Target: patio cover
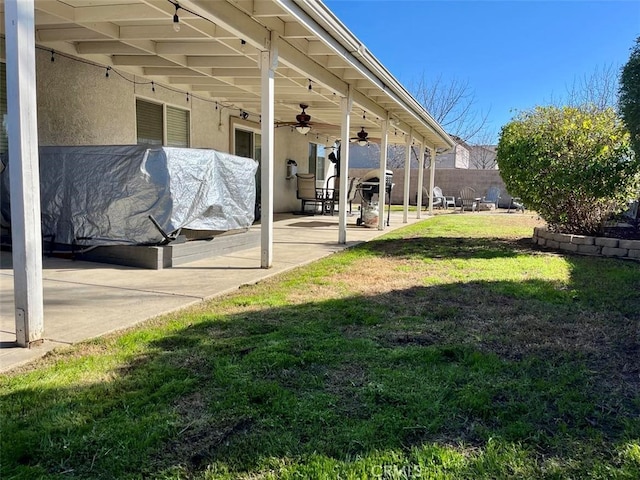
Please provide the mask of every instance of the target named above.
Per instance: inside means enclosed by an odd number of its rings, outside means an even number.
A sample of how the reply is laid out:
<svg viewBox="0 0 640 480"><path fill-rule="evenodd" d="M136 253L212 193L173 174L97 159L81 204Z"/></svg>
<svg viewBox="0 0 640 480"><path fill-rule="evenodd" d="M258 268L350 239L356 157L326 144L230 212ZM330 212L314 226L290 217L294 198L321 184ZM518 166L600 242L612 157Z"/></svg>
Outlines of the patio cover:
<svg viewBox="0 0 640 480"><path fill-rule="evenodd" d="M7 85L9 101L9 145L18 158L19 168L14 169L19 201L15 202L20 217L19 228L14 228L14 274L18 343L24 346L37 339L42 331L42 286L39 250L33 245L39 241L39 202L34 193L39 191L37 168L37 127L30 113L36 111L33 50L39 48L61 52L116 70L145 78L231 105L260 116L263 145L261 175L262 197L262 268L272 266L273 230L273 122L291 120L298 113L301 102L308 105L314 121L336 126L330 138L345 143L363 126L372 137L381 137L380 171L386 171L386 143L420 144L421 152L427 147L433 156L438 148L452 148L454 144L444 130L328 8L318 0L159 0L0 0L5 19L1 34L6 35ZM346 243L346 218L343 207L340 212L339 243ZM341 180L341 204L346 203L346 174ZM408 181L406 177L405 196L405 222L408 209ZM344 150L342 168L348 170L348 149ZM179 16L180 31L172 29L174 16Z"/></svg>

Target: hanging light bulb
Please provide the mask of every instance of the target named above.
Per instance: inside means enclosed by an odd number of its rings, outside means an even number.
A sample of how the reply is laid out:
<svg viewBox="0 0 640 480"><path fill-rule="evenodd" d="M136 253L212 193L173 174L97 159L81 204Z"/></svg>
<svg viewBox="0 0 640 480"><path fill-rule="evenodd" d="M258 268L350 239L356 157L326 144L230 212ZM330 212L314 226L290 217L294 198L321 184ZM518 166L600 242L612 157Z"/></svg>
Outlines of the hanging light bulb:
<svg viewBox="0 0 640 480"><path fill-rule="evenodd" d="M179 32L181 27L178 15L178 10L180 7L178 3L174 3L175 9L175 13L173 17L173 28L176 33Z"/></svg>

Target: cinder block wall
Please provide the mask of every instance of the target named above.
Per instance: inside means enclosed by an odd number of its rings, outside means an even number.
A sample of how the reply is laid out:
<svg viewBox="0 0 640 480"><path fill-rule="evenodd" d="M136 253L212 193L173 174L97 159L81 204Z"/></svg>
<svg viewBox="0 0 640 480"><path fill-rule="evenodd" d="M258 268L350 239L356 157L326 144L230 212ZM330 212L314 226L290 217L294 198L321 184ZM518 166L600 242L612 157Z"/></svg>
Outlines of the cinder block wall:
<svg viewBox="0 0 640 480"><path fill-rule="evenodd" d="M498 170L475 170L444 168L435 168L435 186L439 186L442 190L444 195L458 198L460 189L467 186L475 189L478 197L482 197L491 186L498 186L502 192L499 206L507 208L512 196L508 193ZM403 205L404 185L404 169L393 169L393 179L394 187L392 191L392 204ZM410 175L410 204L415 205L418 180L418 169L412 169ZM349 169L349 176L362 177L372 169ZM425 168L423 175L423 186L429 190L430 170ZM428 197L424 196L422 205L425 205Z"/></svg>

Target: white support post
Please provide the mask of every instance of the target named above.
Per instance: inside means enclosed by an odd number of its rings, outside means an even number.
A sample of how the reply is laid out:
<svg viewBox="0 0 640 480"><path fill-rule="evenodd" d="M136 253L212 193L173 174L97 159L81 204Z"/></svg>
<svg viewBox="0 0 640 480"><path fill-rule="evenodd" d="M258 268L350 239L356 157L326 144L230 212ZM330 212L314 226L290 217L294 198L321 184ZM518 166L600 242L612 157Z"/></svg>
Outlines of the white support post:
<svg viewBox="0 0 640 480"><path fill-rule="evenodd" d="M388 152L388 136L389 116L388 111L386 117L381 123L381 136L379 175L379 198L378 202L379 206L379 216L378 229L383 231L386 219L385 211L386 195L386 172Z"/></svg>
<svg viewBox="0 0 640 480"><path fill-rule="evenodd" d="M42 266L42 234L41 230L37 119L35 56L34 0L5 0L5 17L7 94L11 216L16 336L19 346L28 347L43 340L44 328Z"/></svg>
<svg viewBox="0 0 640 480"><path fill-rule="evenodd" d="M349 85L347 97L341 98L341 112L342 116L341 135L340 162L339 209L339 233L338 244L346 244L346 226L348 185L349 163L349 147L350 113L353 101L351 88Z"/></svg>
<svg viewBox="0 0 640 480"><path fill-rule="evenodd" d="M410 176L411 154L411 149L413 137L413 130L412 128L409 134L406 139L405 154L404 188L403 211L403 223L408 223L408 212L410 192Z"/></svg>
<svg viewBox="0 0 640 480"><path fill-rule="evenodd" d="M430 215L433 215L433 190L435 186L435 165L436 151L435 147L429 147L430 157L430 169L429 192L431 192L429 202L429 211Z"/></svg>
<svg viewBox="0 0 640 480"><path fill-rule="evenodd" d="M419 219L421 218L422 201L422 196L424 172L424 160L425 149L424 142L420 144L419 155L419 168L418 182L417 189L418 194L417 199L417 214L416 218Z"/></svg>
<svg viewBox="0 0 640 480"><path fill-rule="evenodd" d="M274 79L278 61L277 37L273 36L270 43L270 50L260 52L261 84L261 180L261 268L271 268L273 261L273 202L274 162L274 109L275 87Z"/></svg>

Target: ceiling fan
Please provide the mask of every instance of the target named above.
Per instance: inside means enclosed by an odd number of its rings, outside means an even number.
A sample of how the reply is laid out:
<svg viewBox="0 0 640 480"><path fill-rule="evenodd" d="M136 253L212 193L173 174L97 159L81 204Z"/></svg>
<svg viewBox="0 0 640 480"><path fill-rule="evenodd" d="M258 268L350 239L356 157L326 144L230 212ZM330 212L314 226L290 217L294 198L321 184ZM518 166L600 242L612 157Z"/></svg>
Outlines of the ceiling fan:
<svg viewBox="0 0 640 480"><path fill-rule="evenodd" d="M296 117L296 122L277 122L276 125L277 127L286 126L290 126L295 128L298 132L302 134L306 134L310 131L312 126L315 124L311 122L311 116L305 112L308 107L308 105L300 103L299 105L302 110Z"/></svg>
<svg viewBox="0 0 640 480"><path fill-rule="evenodd" d="M359 146L364 146L368 145L369 142L368 137L369 134L365 131L364 127L361 127L361 131L357 133L356 137L349 138L352 143L357 142Z"/></svg>

